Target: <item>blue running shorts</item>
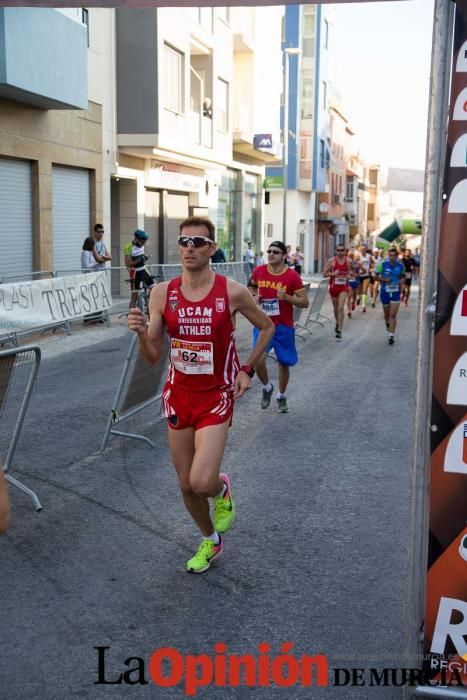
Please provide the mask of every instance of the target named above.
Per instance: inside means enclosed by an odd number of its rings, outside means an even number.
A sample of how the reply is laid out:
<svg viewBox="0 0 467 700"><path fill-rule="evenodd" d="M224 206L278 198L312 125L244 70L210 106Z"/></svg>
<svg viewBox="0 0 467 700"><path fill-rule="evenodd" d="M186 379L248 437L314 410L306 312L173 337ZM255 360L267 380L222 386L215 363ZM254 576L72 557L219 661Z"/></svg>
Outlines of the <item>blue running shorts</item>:
<svg viewBox="0 0 467 700"><path fill-rule="evenodd" d="M389 293L382 289L381 288L380 294L380 298L383 305L387 305L391 303L391 302L395 303L399 303L401 299L400 292L401 291L397 292Z"/></svg>
<svg viewBox="0 0 467 700"><path fill-rule="evenodd" d="M274 349L279 363L285 366L294 366L298 361L298 357L295 344L295 329L286 325L278 324L276 327L274 336L267 347L265 352L269 352L270 349ZM255 347L259 333L258 328L253 328L253 344Z"/></svg>

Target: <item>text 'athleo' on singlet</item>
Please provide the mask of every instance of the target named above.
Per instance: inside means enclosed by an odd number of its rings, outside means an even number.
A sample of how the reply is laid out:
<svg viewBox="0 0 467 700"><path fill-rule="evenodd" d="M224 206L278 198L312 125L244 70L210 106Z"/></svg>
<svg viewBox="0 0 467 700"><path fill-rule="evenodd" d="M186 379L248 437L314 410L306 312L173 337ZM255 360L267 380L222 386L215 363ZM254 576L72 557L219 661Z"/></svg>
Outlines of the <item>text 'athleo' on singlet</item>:
<svg viewBox="0 0 467 700"><path fill-rule="evenodd" d="M169 368L168 381L176 387L192 391L206 391L217 388L232 388L239 369L239 364L235 346L235 331L231 317L227 292L227 279L216 273L211 291L200 301L191 301L185 298L181 291L181 277L169 281L164 317L170 342L169 353Z"/></svg>

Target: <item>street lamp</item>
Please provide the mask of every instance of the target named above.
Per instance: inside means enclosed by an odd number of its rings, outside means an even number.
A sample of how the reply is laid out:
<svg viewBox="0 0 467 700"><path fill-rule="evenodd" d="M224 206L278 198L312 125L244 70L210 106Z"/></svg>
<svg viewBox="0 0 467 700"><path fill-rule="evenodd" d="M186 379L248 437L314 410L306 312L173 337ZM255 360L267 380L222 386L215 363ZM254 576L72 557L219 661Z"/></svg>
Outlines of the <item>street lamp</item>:
<svg viewBox="0 0 467 700"><path fill-rule="evenodd" d="M288 168L288 134L289 128L288 124L289 120L289 56L301 56L302 50L297 47L289 47L284 49L285 59L284 88L284 108L283 131L283 218L282 242L286 243L287 208L287 190Z"/></svg>

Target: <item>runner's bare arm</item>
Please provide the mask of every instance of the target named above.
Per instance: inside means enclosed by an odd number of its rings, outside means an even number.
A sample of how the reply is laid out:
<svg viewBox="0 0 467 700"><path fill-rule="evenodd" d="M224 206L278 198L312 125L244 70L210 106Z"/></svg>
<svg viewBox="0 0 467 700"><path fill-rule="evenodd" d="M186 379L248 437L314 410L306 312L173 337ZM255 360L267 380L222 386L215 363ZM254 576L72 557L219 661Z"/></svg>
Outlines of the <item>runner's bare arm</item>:
<svg viewBox="0 0 467 700"><path fill-rule="evenodd" d="M292 305L303 308L307 308L309 304L307 293L305 288L297 290L291 295L287 294L282 289L278 290L278 298L282 300L286 301Z"/></svg>
<svg viewBox="0 0 467 700"><path fill-rule="evenodd" d="M152 290L149 300L149 312L150 320L148 324L145 314L138 308L131 308L128 317L128 325L129 329L137 333L139 337L140 347L141 353L146 361L152 365L156 364L160 359L163 345L165 325L163 315L166 300L168 283L161 283Z"/></svg>
<svg viewBox="0 0 467 700"><path fill-rule="evenodd" d="M231 313L240 312L253 325L261 331L255 348L252 352L248 359L247 364L254 367L256 363L262 356L275 331L274 325L270 318L256 305L251 295L244 286L234 281L229 279L227 287Z"/></svg>
<svg viewBox="0 0 467 700"><path fill-rule="evenodd" d="M332 258L327 261L323 274L323 278L325 278L335 276L335 274L332 270L334 259Z"/></svg>

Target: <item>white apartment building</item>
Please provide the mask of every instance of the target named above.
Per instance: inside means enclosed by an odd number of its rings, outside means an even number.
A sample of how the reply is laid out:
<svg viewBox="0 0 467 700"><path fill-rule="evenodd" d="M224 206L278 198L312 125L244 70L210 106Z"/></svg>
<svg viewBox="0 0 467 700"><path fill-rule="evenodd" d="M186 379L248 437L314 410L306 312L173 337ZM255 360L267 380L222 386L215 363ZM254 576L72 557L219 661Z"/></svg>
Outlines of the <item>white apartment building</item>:
<svg viewBox="0 0 467 700"><path fill-rule="evenodd" d="M246 240L259 247L262 222L262 186L265 162L275 162L279 132L280 66L280 9L276 8L131 8L115 10L116 82L116 122L118 161L111 183L111 213L112 247L122 262L124 245L138 226L152 235L148 247L152 262L174 262L179 259L176 241L179 223L191 214L208 215L216 223L218 243L230 260L241 260Z"/></svg>

